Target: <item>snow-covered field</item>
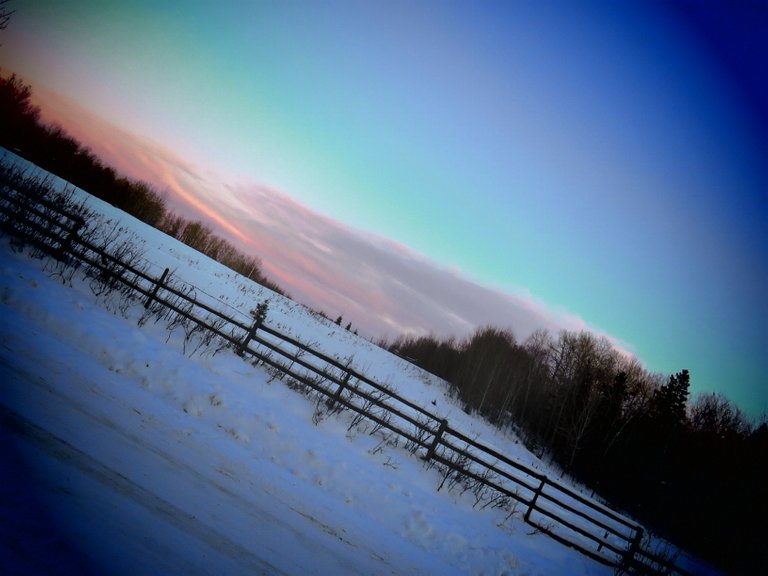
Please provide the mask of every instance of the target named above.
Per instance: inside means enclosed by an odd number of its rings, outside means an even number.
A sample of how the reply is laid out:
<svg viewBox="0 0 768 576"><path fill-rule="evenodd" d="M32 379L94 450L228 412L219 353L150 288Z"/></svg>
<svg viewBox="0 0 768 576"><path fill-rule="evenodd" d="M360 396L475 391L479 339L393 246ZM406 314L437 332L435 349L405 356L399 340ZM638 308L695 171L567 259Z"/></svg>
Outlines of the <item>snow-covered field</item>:
<svg viewBox="0 0 768 576"><path fill-rule="evenodd" d="M0 574L482 574L551 575L610 574L614 571L561 545L502 510L473 508L473 496L437 489L442 476L402 449L379 445L379 438L352 429L345 415L313 421L314 404L228 350L215 354L183 352L183 335L169 332L162 323L137 326L143 309L139 304L122 313L91 291L88 282L76 275L70 285L51 273L45 262L11 250L8 238L0 237L0 444L2 448L0 526ZM342 359L352 358L355 367L450 420L452 426L549 475L555 474L510 435L505 435L463 412L443 383L327 320L317 318L302 306L253 284L178 242L91 197L87 203L104 215L105 223L143 238L146 257L156 274L167 266L211 300L239 311L245 320L258 301L270 298L268 324Z"/></svg>

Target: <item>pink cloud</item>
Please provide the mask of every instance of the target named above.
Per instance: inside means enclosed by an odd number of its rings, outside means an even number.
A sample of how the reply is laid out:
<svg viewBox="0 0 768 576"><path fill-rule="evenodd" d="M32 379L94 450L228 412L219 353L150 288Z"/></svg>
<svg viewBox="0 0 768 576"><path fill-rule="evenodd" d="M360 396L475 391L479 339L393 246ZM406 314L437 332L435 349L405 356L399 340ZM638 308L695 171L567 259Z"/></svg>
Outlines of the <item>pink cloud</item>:
<svg viewBox="0 0 768 576"><path fill-rule="evenodd" d="M550 307L523 291L513 294L490 288L473 281L458 271L441 265L399 243L353 228L313 211L283 192L259 183L228 184L215 175L204 175L202 170L186 161L172 150L96 117L76 104L44 91L40 102L46 120L58 123L121 173L147 182L168 193L171 208L210 223L216 231L262 259L265 271L298 300L333 315L342 314L365 334L392 337L402 333L466 336L478 326L491 325L512 329L520 340L541 327L552 331L589 329L580 317ZM630 356L628 345L608 336L614 347Z"/></svg>
<svg viewBox="0 0 768 576"><path fill-rule="evenodd" d="M35 89L36 99L42 110L42 119L49 124L60 125L77 140L87 146L106 164L112 167L120 174L151 184L160 191L172 195L176 209L181 208L185 214L211 222L232 236L245 243L248 239L245 233L226 219L213 207L211 192L205 189L210 186L200 175L198 169L164 146L117 126L91 113L76 103L54 92Z"/></svg>
<svg viewBox="0 0 768 576"><path fill-rule="evenodd" d="M526 293L511 294L483 286L456 270L444 267L398 243L350 227L314 212L284 193L256 184L230 188L234 197L238 199L242 228L250 230L254 238L259 240L264 260L275 264L278 276L291 279L290 291L312 305L326 309L332 314L343 313L370 334L393 336L402 332L464 335L485 324L501 325L512 328L518 337L523 339L540 327L553 331L590 329L578 316L552 309ZM617 348L626 349L626 345L612 339Z"/></svg>

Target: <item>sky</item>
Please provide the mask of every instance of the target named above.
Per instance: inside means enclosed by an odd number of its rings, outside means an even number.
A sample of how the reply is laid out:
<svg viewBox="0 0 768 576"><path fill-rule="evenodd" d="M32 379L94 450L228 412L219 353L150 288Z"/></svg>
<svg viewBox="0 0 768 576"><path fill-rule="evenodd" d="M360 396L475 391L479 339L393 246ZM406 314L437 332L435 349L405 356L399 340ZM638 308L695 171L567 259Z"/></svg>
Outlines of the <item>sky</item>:
<svg viewBox="0 0 768 576"><path fill-rule="evenodd" d="M764 330L768 325L764 286L768 276L768 39L768 7L762 2L261 2L24 0L0 36L0 66L31 83L45 119L61 125L122 172L155 184L178 212L210 222L221 233L261 258L266 272L298 300L348 320L372 337L403 333L465 336L486 323L509 328L523 341L535 328L592 330L639 359L649 370L668 374L688 368L694 392L721 391L754 417L768 410L768 371Z"/></svg>

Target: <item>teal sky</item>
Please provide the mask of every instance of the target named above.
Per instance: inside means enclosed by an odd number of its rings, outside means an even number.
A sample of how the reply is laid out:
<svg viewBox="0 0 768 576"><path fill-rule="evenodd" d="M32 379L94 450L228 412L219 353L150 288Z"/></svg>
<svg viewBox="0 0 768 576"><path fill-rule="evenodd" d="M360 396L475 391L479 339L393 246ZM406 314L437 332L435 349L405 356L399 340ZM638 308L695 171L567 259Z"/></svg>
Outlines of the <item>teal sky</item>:
<svg viewBox="0 0 768 576"><path fill-rule="evenodd" d="M756 6L734 10L726 3L662 2L289 2L55 1L24 0L0 39L0 65L115 125L172 151L206 178L209 186L190 191L247 235L248 223L223 205L259 211L236 192L255 184L279 191L303 208L362 233L396 243L443 269L495 291L531 301L557 315L572 315L634 352L650 370L668 373L689 368L696 391L721 390L754 417L768 408L768 376L764 330L768 325L764 286L768 277L766 100L768 9ZM291 293L301 295L309 280L278 273ZM347 262L350 276L359 266L340 240L336 260ZM96 149L114 136L101 131L90 144ZM365 309L365 292L347 296ZM441 331L440 323L419 329Z"/></svg>

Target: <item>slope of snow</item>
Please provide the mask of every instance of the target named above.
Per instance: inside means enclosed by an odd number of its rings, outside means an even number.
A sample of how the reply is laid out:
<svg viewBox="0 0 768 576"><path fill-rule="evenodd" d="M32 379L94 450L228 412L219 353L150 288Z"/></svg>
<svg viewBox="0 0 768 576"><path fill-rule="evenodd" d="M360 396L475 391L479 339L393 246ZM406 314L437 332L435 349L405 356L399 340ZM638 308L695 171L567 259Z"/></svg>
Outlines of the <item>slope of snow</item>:
<svg viewBox="0 0 768 576"><path fill-rule="evenodd" d="M185 357L160 325L138 328L135 315L127 319L103 309L83 282L70 288L49 277L39 262L11 252L3 240L0 264L2 320L0 363L5 423L14 429L24 479L51 519L53 532L98 572L117 574L217 573L356 574L565 573L595 573L596 565L541 535L527 536L527 526L489 511L479 512L459 496L435 491L440 478L402 450L388 448L373 454L377 439L347 431L345 421L331 418L313 425L311 403L233 354L223 353L213 358ZM22 574L40 551L10 548L5 559Z"/></svg>
<svg viewBox="0 0 768 576"><path fill-rule="evenodd" d="M516 516L497 509L478 510L471 495L436 490L442 476L402 449L381 444L379 438L349 427L348 417L313 419L314 404L227 350L216 354L183 352L182 336L151 322L139 328L140 304L122 312L108 296L95 297L87 281L76 275L69 286L53 273L47 263L12 251L7 238L0 237L0 411L4 496L0 510L2 553L0 572L12 574L492 574L547 575L610 574L614 572L536 532ZM355 367L447 418L453 426L546 473L551 472L512 436L503 434L464 413L440 381L300 306L236 275L211 260L90 196L87 203L103 215L105 225L141 236L146 257L157 275L165 266L198 288L198 295L240 311L244 320L259 301L270 299L269 324L342 359L352 358Z"/></svg>

